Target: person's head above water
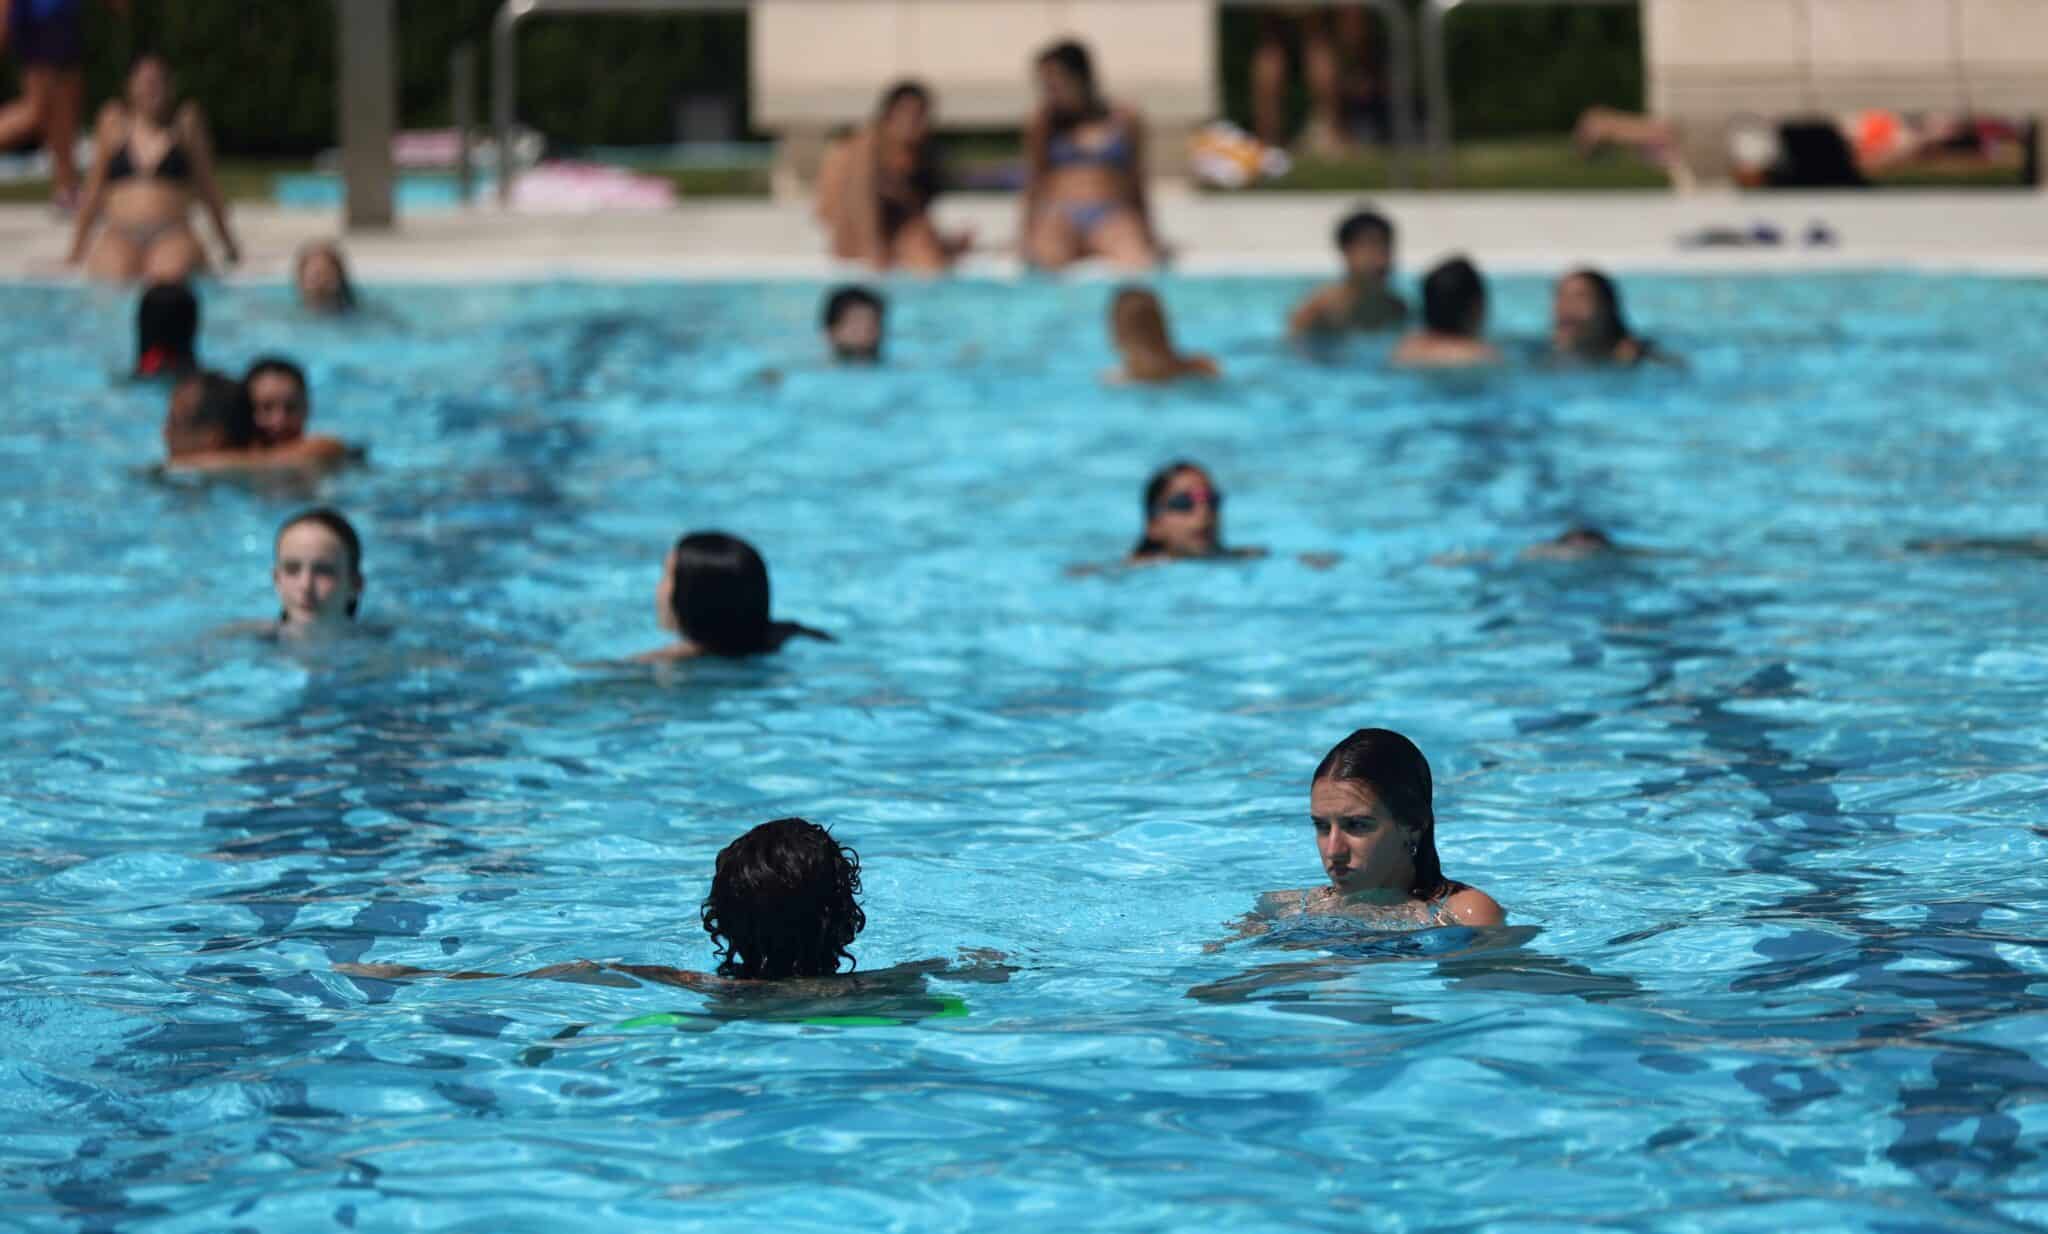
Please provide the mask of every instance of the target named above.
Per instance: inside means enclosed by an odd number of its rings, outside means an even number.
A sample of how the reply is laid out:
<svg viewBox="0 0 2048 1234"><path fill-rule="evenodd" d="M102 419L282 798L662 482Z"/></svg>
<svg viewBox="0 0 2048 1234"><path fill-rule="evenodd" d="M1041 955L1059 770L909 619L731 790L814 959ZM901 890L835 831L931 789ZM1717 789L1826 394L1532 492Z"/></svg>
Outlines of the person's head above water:
<svg viewBox="0 0 2048 1234"><path fill-rule="evenodd" d="M240 383L214 371L188 373L172 390L162 431L167 455L173 462L195 455L247 449L253 441L253 421L245 391Z"/></svg>
<svg viewBox="0 0 2048 1234"><path fill-rule="evenodd" d="M778 643L771 615L769 575L763 557L746 541L721 532L696 532L681 537L668 553L656 595L657 613L663 627L673 630L707 654L734 657L753 655L774 650Z"/></svg>
<svg viewBox="0 0 2048 1234"><path fill-rule="evenodd" d="M1416 898L1433 899L1447 886L1435 846L1432 773L1421 751L1407 738L1388 729L1368 728L1354 732L1326 754L1312 777L1310 811L1320 857L1332 887L1338 892L1399 891Z"/></svg>
<svg viewBox="0 0 2048 1234"><path fill-rule="evenodd" d="M885 304L878 294L863 286L852 285L835 288L827 297L821 314L821 324L835 358L841 362L876 363L880 361L884 336Z"/></svg>
<svg viewBox="0 0 2048 1234"><path fill-rule="evenodd" d="M1477 268L1465 257L1454 257L1437 265L1425 277L1422 288L1424 326L1433 334L1473 338L1481 335L1485 323L1487 300L1485 285Z"/></svg>
<svg viewBox="0 0 2048 1234"><path fill-rule="evenodd" d="M859 855L834 839L826 829L798 817L760 824L725 847L717 856L712 888L701 909L701 920L719 959L716 972L722 977L766 980L836 975L843 960L851 970L855 962L848 949L867 922L858 901L861 891Z"/></svg>
<svg viewBox="0 0 2048 1234"><path fill-rule="evenodd" d="M1553 304L1553 345L1556 351L1588 359L1606 360L1614 358L1618 349L1632 338L1622 310L1617 288L1608 277L1596 270L1582 269L1565 275L1556 285Z"/></svg>
<svg viewBox="0 0 2048 1234"><path fill-rule="evenodd" d="M316 313L345 314L357 308L356 295L342 251L336 244L324 240L306 243L297 253L294 264L294 290L302 307Z"/></svg>
<svg viewBox="0 0 2048 1234"><path fill-rule="evenodd" d="M1078 41L1066 40L1045 47L1034 60L1040 100L1057 120L1068 123L1076 123L1099 117L1106 109L1100 95L1091 55L1085 46Z"/></svg>
<svg viewBox="0 0 2048 1234"><path fill-rule="evenodd" d="M1344 259L1348 276L1353 280L1381 284L1388 278L1394 261L1395 235L1391 222L1383 215L1371 209L1361 209L1347 216L1339 225L1335 233L1335 243Z"/></svg>
<svg viewBox="0 0 2048 1234"><path fill-rule="evenodd" d="M146 290L139 301L136 318L137 348L136 377L174 376L196 368L196 340L199 328L199 304L193 292L184 283L155 283Z"/></svg>
<svg viewBox="0 0 2048 1234"><path fill-rule="evenodd" d="M930 91L923 83L915 80L902 80L885 89L875 113L877 127L886 136L905 145L919 146L929 137L932 102Z"/></svg>
<svg viewBox="0 0 2048 1234"><path fill-rule="evenodd" d="M355 617L364 587L361 540L347 518L327 507L305 510L282 523L274 542L273 584L281 607L279 623L287 628L306 629L343 624Z"/></svg>
<svg viewBox="0 0 2048 1234"><path fill-rule="evenodd" d="M1135 558L1181 557L1188 558L1212 556L1221 552L1221 515L1223 496L1203 467L1191 462L1178 460L1151 475L1143 492L1144 530L1132 553Z"/></svg>
<svg viewBox="0 0 2048 1234"><path fill-rule="evenodd" d="M290 360L277 356L267 356L257 360L247 372L243 382L251 408L256 444L267 447L285 445L303 438L310 413L310 393L304 371Z"/></svg>

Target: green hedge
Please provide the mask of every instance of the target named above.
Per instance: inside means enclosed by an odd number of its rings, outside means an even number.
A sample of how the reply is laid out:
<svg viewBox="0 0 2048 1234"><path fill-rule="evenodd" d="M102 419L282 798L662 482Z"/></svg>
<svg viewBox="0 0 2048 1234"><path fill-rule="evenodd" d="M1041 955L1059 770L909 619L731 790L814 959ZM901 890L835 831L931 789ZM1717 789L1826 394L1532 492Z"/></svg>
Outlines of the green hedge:
<svg viewBox="0 0 2048 1234"><path fill-rule="evenodd" d="M184 93L205 103L222 149L241 156L301 156L335 143L333 0L131 0L132 17L122 21L102 0L88 0L89 93L95 103L117 92L126 64L145 47L167 54ZM685 93L728 93L746 103L746 19L740 14L667 17L534 17L525 22L521 37L520 118L560 143L627 144L667 141L673 133L674 103ZM1461 10L1450 27L1459 135L1479 137L1562 131L1589 102L1638 107L1643 94L1638 23L1633 8L1477 7ZM409 128L445 124L449 118L448 58L454 47L472 41L480 47L480 109L488 100L488 34L499 0L398 0L402 117ZM1227 110L1241 120L1247 118L1246 71L1261 15L1235 6L1220 11ZM0 89L15 90L12 74L0 69Z"/></svg>

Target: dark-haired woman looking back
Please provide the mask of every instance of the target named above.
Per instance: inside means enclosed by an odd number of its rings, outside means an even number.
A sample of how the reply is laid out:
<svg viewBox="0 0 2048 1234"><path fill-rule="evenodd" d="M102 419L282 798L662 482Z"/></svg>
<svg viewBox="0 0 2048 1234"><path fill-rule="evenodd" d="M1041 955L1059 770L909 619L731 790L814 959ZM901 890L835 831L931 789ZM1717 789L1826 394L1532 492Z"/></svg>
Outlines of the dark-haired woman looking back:
<svg viewBox="0 0 2048 1234"><path fill-rule="evenodd" d="M1027 125L1025 135L1028 177L1024 194L1020 250L1027 264L1055 270L1089 257L1100 257L1121 268L1136 269L1158 265L1161 256L1150 216L1144 174L1145 123L1137 111L1102 98L1088 51L1078 43L1062 42L1043 51L1034 64L1040 103Z"/></svg>
<svg viewBox="0 0 2048 1234"><path fill-rule="evenodd" d="M1362 915L1393 924L1417 926L1494 926L1506 921L1502 907L1484 892L1445 876L1437 853L1431 770L1420 750L1406 737L1387 729L1360 729L1327 753L1312 777L1309 813L1319 856L1329 882L1322 888L1267 897L1261 911L1268 917L1289 911Z"/></svg>
<svg viewBox="0 0 2048 1234"><path fill-rule="evenodd" d="M742 539L718 532L699 532L682 536L665 558L663 575L656 592L658 623L682 636L676 643L635 657L637 661L655 663L709 656L740 658L777 652L791 638L804 637L833 642L831 635L799 624L771 620L769 579L765 562L756 550Z"/></svg>
<svg viewBox="0 0 2048 1234"><path fill-rule="evenodd" d="M1631 331L1623 311L1618 288L1604 273L1588 268L1567 274L1556 283L1553 300L1552 353L1556 359L1573 363L1630 367L1653 361L1683 366L1683 361L1658 349Z"/></svg>

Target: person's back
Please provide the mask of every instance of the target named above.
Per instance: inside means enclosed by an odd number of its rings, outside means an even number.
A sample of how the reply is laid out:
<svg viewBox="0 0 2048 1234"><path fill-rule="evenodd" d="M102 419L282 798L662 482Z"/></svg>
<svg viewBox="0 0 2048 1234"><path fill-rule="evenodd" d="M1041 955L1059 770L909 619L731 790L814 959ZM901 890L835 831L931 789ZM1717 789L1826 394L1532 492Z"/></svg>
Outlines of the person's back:
<svg viewBox="0 0 2048 1234"><path fill-rule="evenodd" d="M1460 256L1439 264L1426 276L1423 286L1423 329L1404 338L1392 357L1392 363L1406 367L1435 368L1475 367L1500 363L1500 352L1482 338L1488 305L1484 283L1474 264Z"/></svg>

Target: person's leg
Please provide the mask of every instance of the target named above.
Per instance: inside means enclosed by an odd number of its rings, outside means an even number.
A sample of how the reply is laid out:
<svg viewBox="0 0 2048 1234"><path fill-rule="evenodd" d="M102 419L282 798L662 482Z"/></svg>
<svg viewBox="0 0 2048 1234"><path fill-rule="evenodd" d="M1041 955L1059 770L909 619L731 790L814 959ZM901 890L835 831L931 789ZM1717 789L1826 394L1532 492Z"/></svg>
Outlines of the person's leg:
<svg viewBox="0 0 2048 1234"><path fill-rule="evenodd" d="M1265 23L1250 62L1250 82L1254 134L1268 146L1284 146L1287 136L1289 69L1287 47L1276 18Z"/></svg>
<svg viewBox="0 0 2048 1234"><path fill-rule="evenodd" d="M205 251L189 228L181 225L161 235L151 242L142 262L144 279L150 283L186 281L203 271L206 265Z"/></svg>
<svg viewBox="0 0 2048 1234"><path fill-rule="evenodd" d="M45 136L53 164L53 189L60 202L75 200L79 185L75 153L84 100L84 76L81 68L70 66L56 71L51 85L48 118Z"/></svg>
<svg viewBox="0 0 2048 1234"><path fill-rule="evenodd" d="M1305 20L1303 39L1303 74L1310 98L1309 120L1304 133L1304 143L1315 153L1336 153L1349 144L1344 137L1341 94L1342 72L1338 45L1327 13L1320 12Z"/></svg>
<svg viewBox="0 0 2048 1234"><path fill-rule="evenodd" d="M45 132L50 109L50 92L54 75L52 69L39 65L26 65L22 72L23 97L0 110L0 147L11 147Z"/></svg>
<svg viewBox="0 0 2048 1234"><path fill-rule="evenodd" d="M102 281L123 283L136 281L140 277L143 267L143 252L120 227L110 224L101 228L88 254L85 269L89 278Z"/></svg>
<svg viewBox="0 0 2048 1234"><path fill-rule="evenodd" d="M1142 270L1156 267L1161 259L1148 238L1136 213L1127 209L1120 209L1094 227L1087 238L1088 248L1114 267L1126 270Z"/></svg>
<svg viewBox="0 0 2048 1234"><path fill-rule="evenodd" d="M903 224L890 239L891 264L896 268L919 273L942 273L949 268L951 259L942 240L928 215L919 215Z"/></svg>
<svg viewBox="0 0 2048 1234"><path fill-rule="evenodd" d="M1059 269L1070 265L1082 255L1082 245L1072 225L1058 204L1048 203L1040 207L1032 221L1026 239L1026 251L1022 256L1027 263L1042 269Z"/></svg>

